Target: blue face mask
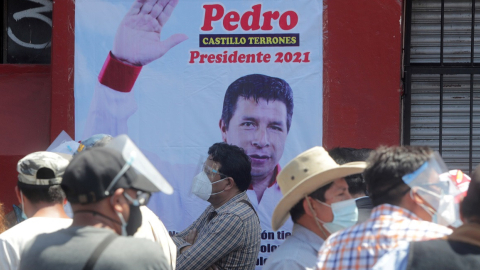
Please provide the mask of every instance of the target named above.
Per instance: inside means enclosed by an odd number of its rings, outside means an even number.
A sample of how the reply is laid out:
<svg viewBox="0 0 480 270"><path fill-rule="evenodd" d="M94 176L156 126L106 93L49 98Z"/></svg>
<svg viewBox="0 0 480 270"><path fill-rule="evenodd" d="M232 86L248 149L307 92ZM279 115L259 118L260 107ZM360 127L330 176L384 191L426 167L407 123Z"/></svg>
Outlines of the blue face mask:
<svg viewBox="0 0 480 270"><path fill-rule="evenodd" d="M318 222L322 223L324 228L331 234L336 232L347 228L352 226L356 224L358 220L358 210L356 204L355 199L351 199L343 201L334 203L330 205L327 204L318 200L315 200L322 204L331 208L333 213L334 219L330 222L325 222L315 217Z"/></svg>

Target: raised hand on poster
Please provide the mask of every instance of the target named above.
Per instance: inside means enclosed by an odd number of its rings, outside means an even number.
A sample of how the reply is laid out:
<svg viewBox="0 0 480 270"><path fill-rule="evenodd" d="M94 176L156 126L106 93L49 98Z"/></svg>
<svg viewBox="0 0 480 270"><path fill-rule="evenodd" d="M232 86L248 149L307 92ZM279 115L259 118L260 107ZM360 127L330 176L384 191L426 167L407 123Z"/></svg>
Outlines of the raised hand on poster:
<svg viewBox="0 0 480 270"><path fill-rule="evenodd" d="M115 57L125 62L135 65L143 66L161 57L173 47L189 38L183 34L175 34L162 41L161 38L161 32L163 27L167 22L179 0L136 0L128 12L123 19L116 33L114 44L112 52Z"/></svg>

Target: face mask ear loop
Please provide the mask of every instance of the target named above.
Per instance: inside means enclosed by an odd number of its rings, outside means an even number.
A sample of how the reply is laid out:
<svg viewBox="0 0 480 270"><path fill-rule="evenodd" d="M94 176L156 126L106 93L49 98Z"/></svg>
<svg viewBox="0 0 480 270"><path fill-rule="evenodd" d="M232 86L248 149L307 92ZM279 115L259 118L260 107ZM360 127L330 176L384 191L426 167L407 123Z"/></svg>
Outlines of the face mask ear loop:
<svg viewBox="0 0 480 270"><path fill-rule="evenodd" d="M126 228L128 224L127 223L124 218L122 213L117 212L113 206L114 209L113 209L115 213L116 213L120 220L121 224L121 228L122 232L121 231L122 236L127 236L127 233ZM110 200L112 205L113 205L113 198L112 196Z"/></svg>
<svg viewBox="0 0 480 270"><path fill-rule="evenodd" d="M431 210L426 206L421 203L419 203L416 201L415 201L413 193L413 189L410 189L410 196L412 200L413 200L424 210L433 218L433 217L435 213L435 210L433 214L431 211L433 210Z"/></svg>
<svg viewBox="0 0 480 270"><path fill-rule="evenodd" d="M327 239L328 237L328 236L323 228L317 219L316 212L314 211L312 206L309 200L307 195L305 195L305 200L306 200L310 210L313 213L315 222L320 230L324 236L325 238L323 239Z"/></svg>
<svg viewBox="0 0 480 270"><path fill-rule="evenodd" d="M221 179L217 181L211 183L212 185L216 183L220 182L229 178L230 177L226 177L226 178ZM224 190L217 192L209 194L211 195L216 195L224 192L225 190L225 189Z"/></svg>
<svg viewBox="0 0 480 270"><path fill-rule="evenodd" d="M26 215L24 209L24 204L23 193L24 192L20 191L21 198L22 208L22 213L25 214L26 217Z"/></svg>

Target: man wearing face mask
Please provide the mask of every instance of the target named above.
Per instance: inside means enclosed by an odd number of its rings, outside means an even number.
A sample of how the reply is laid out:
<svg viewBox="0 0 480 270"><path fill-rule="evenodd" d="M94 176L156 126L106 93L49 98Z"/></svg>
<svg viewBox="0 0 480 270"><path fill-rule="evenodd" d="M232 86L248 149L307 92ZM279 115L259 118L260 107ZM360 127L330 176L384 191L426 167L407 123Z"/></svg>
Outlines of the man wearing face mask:
<svg viewBox="0 0 480 270"><path fill-rule="evenodd" d="M380 258L404 241L420 241L443 237L453 232L448 228L435 223L435 217L439 211L439 200L444 196L434 183L438 182L440 171L422 169L427 164L433 164L432 160L436 156L429 147L411 146L396 146L394 147L380 147L372 153L367 161L367 167L363 173L374 208L370 217L367 221L332 235L324 244L319 253L317 269L371 269ZM419 173L429 172L423 179L429 179L422 185L415 184L414 179L418 179ZM437 202L436 206L432 203L434 198ZM431 192L433 190L439 194Z"/></svg>
<svg viewBox="0 0 480 270"><path fill-rule="evenodd" d="M62 187L66 194L67 199L71 204L74 215L72 226L54 233L40 235L30 242L23 254L19 269L156 269L172 269L167 261L160 245L148 240L129 237L135 233L142 223L142 216L139 207L146 204L152 192L162 191L166 193L171 193L171 186L154 170L152 175L140 174L135 166L137 160L144 158L143 153L131 151L126 153L107 146L117 143L120 136L105 147L93 148L82 152L75 156L65 172L62 183ZM143 167L150 165L147 159L141 160ZM134 145L127 139L127 146Z"/></svg>
<svg viewBox="0 0 480 270"><path fill-rule="evenodd" d="M211 204L195 222L182 232L174 236L173 239L178 248L177 269L205 269L209 268L216 269L255 269L257 257L260 247L261 231L258 217L246 194L251 181L251 166L249 158L241 148L225 143L216 143L209 148L208 157L201 171L194 179L192 185L192 192L202 199L207 201Z"/></svg>
<svg viewBox="0 0 480 270"><path fill-rule="evenodd" d="M18 181L15 190L18 199L22 206L22 215L25 220L0 235L0 269L7 270L11 270L18 269L22 252L28 242L39 234L52 232L66 228L71 225L72 221L66 214L63 208L65 201L65 195L60 186L64 172L69 163L71 156L49 152L42 151L29 154L20 160L17 165L18 177Z"/></svg>
<svg viewBox="0 0 480 270"><path fill-rule="evenodd" d="M283 198L275 208L272 219L272 229L278 230L290 215L294 223L292 235L269 257L265 266L264 270L277 269L314 269L316 264L318 252L325 239L335 232L354 225L357 221L358 211L354 200L350 194L344 177L362 172L366 166L366 162L352 162L339 166L322 147L315 147L302 153L287 164L280 173L277 180L283 194Z"/></svg>
<svg viewBox="0 0 480 270"><path fill-rule="evenodd" d="M480 208L478 207L480 204L480 166L477 166L473 174L473 179L469 185L465 198L461 201L460 212L460 217L464 224L454 230L454 232L446 238L417 242L403 242L398 248L382 257L375 266L374 270L387 269L408 270L423 269L421 270L440 269L480 269ZM469 183L470 179L460 171L449 171L456 174L455 183Z"/></svg>
<svg viewBox="0 0 480 270"><path fill-rule="evenodd" d="M171 238L162 221L146 206L140 206L140 210L142 215L142 225L133 236L137 238L149 239L150 240L159 243L162 247L164 253L172 268L175 269L176 261L176 247ZM113 136L106 134L96 134L83 141L82 140L77 150L74 154L74 156L89 149L99 147L103 147L113 140Z"/></svg>

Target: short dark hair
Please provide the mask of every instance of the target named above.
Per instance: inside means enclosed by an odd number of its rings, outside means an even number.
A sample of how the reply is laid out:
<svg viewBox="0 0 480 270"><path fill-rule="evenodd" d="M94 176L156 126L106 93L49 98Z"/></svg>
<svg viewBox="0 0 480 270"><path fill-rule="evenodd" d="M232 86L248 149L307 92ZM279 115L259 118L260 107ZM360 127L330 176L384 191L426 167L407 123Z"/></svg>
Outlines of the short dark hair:
<svg viewBox="0 0 480 270"><path fill-rule="evenodd" d="M302 198L295 206L290 209L290 214L293 222L297 222L299 218L303 216L305 213L305 211L303 207L303 202L306 198ZM332 186L333 182L321 187L308 195L309 196L313 198L317 199L323 202L325 202L325 194L328 189Z"/></svg>
<svg viewBox="0 0 480 270"><path fill-rule="evenodd" d="M365 161L373 150L365 148L361 149L350 148L344 147L337 147L328 151L329 155L334 159L337 164L342 165L350 162L361 161ZM349 188L349 193L352 195L368 194L364 178L362 174L355 174L344 177L347 183Z"/></svg>
<svg viewBox="0 0 480 270"><path fill-rule="evenodd" d="M461 203L461 213L464 218L468 218L475 217L480 220L480 208L478 207L480 204L480 165L478 165L473 173L471 181L466 196Z"/></svg>
<svg viewBox="0 0 480 270"><path fill-rule="evenodd" d="M433 152L428 146L397 146L389 147L381 146L373 152L367 160L367 167L363 173L366 183L368 192L374 206L387 203L394 205L399 205L403 196L411 189L403 182L402 177L407 174L411 173L418 169L424 163L429 160Z"/></svg>
<svg viewBox="0 0 480 270"><path fill-rule="evenodd" d="M48 186L36 185L31 185L23 183L19 181L17 183L18 188L29 201L34 204L42 202L51 203L57 203L62 204L65 198L65 194L63 190L60 185L52 185Z"/></svg>
<svg viewBox="0 0 480 270"><path fill-rule="evenodd" d="M220 143L216 143L211 146L208 151L208 155L212 157L213 161L217 162L221 164L219 171L222 174L226 176L232 177L239 190L243 192L243 191L247 190L250 185L251 181L251 164L250 159L245 153L243 149L237 146L222 142Z"/></svg>
<svg viewBox="0 0 480 270"><path fill-rule="evenodd" d="M258 103L259 99L264 99L268 102L277 100L282 102L286 105L287 113L287 131L289 131L294 108L292 89L286 81L282 79L259 74L252 74L241 77L230 84L225 94L222 112L222 119L227 129L236 109L236 105L239 97L247 99L253 98Z"/></svg>

